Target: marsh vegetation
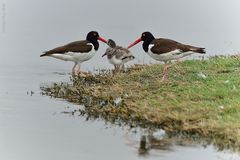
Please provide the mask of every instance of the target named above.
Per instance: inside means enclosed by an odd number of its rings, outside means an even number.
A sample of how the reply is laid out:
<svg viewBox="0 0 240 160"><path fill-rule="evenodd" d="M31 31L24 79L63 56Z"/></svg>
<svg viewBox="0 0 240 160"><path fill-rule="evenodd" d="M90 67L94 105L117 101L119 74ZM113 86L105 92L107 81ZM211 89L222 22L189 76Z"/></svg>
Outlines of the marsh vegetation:
<svg viewBox="0 0 240 160"><path fill-rule="evenodd" d="M231 57L215 57L204 61L196 60L187 60L176 66L171 69L167 80L161 81L163 65L159 64L145 65L136 65L131 67L125 73L113 74L108 72L82 77L77 77L71 78L71 83L55 83L49 86L42 86L42 94L56 98L60 98L84 106L80 113L97 118L102 118L113 123L124 123L132 127L140 126L144 128L160 128L171 134L181 133L190 136L196 136L209 140L221 148L239 148L240 144L240 85L239 77L240 73L240 58L237 56Z"/></svg>

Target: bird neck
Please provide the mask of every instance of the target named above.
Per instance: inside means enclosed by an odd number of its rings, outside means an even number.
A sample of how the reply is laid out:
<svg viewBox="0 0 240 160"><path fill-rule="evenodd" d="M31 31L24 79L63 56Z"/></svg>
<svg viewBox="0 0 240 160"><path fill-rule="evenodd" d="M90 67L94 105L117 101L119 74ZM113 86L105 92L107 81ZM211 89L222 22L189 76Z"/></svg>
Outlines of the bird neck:
<svg viewBox="0 0 240 160"><path fill-rule="evenodd" d="M88 41L93 44L94 48L94 50L96 50L97 51L99 47L99 43L96 39L96 41Z"/></svg>
<svg viewBox="0 0 240 160"><path fill-rule="evenodd" d="M144 41L143 45L142 45L145 52L148 52L149 46L150 44L155 38L151 39L148 39Z"/></svg>
<svg viewBox="0 0 240 160"><path fill-rule="evenodd" d="M143 44L143 48L145 52L148 52L149 46L149 44L156 38L151 34L150 34L142 40L145 42Z"/></svg>

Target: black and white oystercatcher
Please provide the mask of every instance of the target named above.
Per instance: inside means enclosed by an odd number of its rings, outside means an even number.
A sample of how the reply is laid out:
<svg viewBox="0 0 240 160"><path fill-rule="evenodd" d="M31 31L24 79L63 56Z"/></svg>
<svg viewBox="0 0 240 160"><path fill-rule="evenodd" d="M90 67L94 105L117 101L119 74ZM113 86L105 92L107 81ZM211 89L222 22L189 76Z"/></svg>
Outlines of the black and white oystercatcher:
<svg viewBox="0 0 240 160"><path fill-rule="evenodd" d="M166 66L165 64L163 74L163 79L164 79L167 73L168 68L172 65L166 65L167 62L172 60L176 60L178 61L179 59L192 54L195 53L205 54L205 48L203 48L187 45L183 44L173 40L161 38L157 38L157 39L149 32L143 32L140 38L139 38L134 42L130 45L129 44L128 49L132 47L138 43L142 41L143 41L143 45L142 46L144 51L150 56L154 59L158 61L162 61L165 62Z"/></svg>
<svg viewBox="0 0 240 160"><path fill-rule="evenodd" d="M133 60L135 58L130 51L126 48L119 46L117 46L115 42L111 39L109 39L107 43L109 46L106 50L106 52L101 56L103 57L107 55L108 61L112 64L114 65L115 71L120 71L118 70L124 69L124 64L131 60Z"/></svg>
<svg viewBox="0 0 240 160"><path fill-rule="evenodd" d="M44 54L40 55L40 57L47 56L53 57L59 59L66 61L72 61L75 63L72 69L72 73L75 74L75 69L78 64L78 68L77 72L80 73L80 67L81 63L90 59L94 56L99 47L99 45L98 40L103 41L101 42L107 43L107 41L101 37L99 36L98 32L94 31L92 31L87 34L86 40L84 40L72 42L62 46L54 48L54 49L44 52Z"/></svg>

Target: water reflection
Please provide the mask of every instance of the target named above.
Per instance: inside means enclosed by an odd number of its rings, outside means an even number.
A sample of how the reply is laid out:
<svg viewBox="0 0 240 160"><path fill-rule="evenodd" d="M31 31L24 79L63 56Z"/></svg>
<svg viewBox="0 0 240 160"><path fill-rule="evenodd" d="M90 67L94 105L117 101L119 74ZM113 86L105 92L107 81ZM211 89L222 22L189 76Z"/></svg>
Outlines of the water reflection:
<svg viewBox="0 0 240 160"><path fill-rule="evenodd" d="M46 82L69 81L67 73L72 64L52 59L43 60L38 57L42 51L57 45L84 38L86 33L90 30L97 30L107 37L113 37L117 43L126 46L143 31L150 30L159 37L175 39L182 42L205 46L208 50L209 55L233 53L239 51L239 35L240 21L237 20L240 14L239 6L240 0L229 1L225 0L202 0L197 1L187 0L177 1L173 0L165 1L130 1L126 0L116 1L107 0L71 1L46 0L36 1L23 0L19 1L13 0L1 1L0 16L1 20L0 37L1 46L0 71L0 125L1 129L0 136L0 159L7 160L17 159L22 160L33 160L50 159L56 160L75 159L114 159L118 160L127 159L140 159L135 155L151 157L148 159L160 159L153 154L162 155L167 151L167 157L163 158L168 160L179 159L204 159L219 160L219 153L214 149L210 148L203 150L200 142L194 146L185 139L167 136L161 139L157 138L155 133L138 132L137 134L130 131L124 136L125 132L118 128L116 133L110 133L116 125L121 127L121 123L114 121L109 130L101 130L102 126L105 127L103 121L96 121L97 115L93 118L78 110L78 115L84 116L89 121L94 120L93 124L61 114L55 114L63 111L65 106L72 105L66 102L43 97L39 93L39 84ZM90 61L82 65L85 71L112 67L100 56L105 52L106 46L100 46L99 53ZM155 63L142 50L141 46L131 49L136 56L136 60L131 64L140 63ZM236 160L240 158L235 154L228 154L224 159ZM75 109L66 110L72 115L77 115L74 111L78 106L74 106ZM190 149L182 148L189 145ZM132 153L128 148L135 149ZM127 148L123 142L129 144ZM182 149L179 153L178 146ZM186 158L182 155L190 155ZM92 11L88 12L90 6ZM200 144L200 148L196 147Z"/></svg>
<svg viewBox="0 0 240 160"><path fill-rule="evenodd" d="M171 148L171 143L166 139L162 138L164 139L158 139L156 138L152 135L146 135L148 136L143 135L140 140L139 147L138 151L139 155L145 155L149 154L149 151L154 149L155 150L162 150L169 151L173 150Z"/></svg>
<svg viewBox="0 0 240 160"><path fill-rule="evenodd" d="M175 153L179 148L197 149L196 148L206 149L209 150L209 148L214 148L212 149L216 151L227 152L234 152L238 153L238 148L234 148L217 142L210 139L200 137L196 135L195 136L186 134L178 133L166 133L164 130L160 129L153 128L149 126L149 128L145 128L133 126L129 123L119 120L106 119L99 115L93 114L89 114L84 110L85 106L81 106L78 109L70 108L61 113L72 115L70 116L79 116L83 118L87 121L93 121L100 120L105 122L106 128L110 128L114 126L118 126L124 129L125 134L124 139L127 145L134 149L137 154L144 157L149 156L159 156L171 153Z"/></svg>
<svg viewBox="0 0 240 160"><path fill-rule="evenodd" d="M125 136L126 144L131 147L134 148L138 155L141 156L145 157L152 156L160 156L176 152L180 149L183 148L198 148L205 149L214 148L214 146L209 141L201 139L195 139L192 137L186 137L178 135L170 135L166 134L164 130L154 130L156 131L149 130L145 130L141 129L137 131L130 131L125 134Z"/></svg>

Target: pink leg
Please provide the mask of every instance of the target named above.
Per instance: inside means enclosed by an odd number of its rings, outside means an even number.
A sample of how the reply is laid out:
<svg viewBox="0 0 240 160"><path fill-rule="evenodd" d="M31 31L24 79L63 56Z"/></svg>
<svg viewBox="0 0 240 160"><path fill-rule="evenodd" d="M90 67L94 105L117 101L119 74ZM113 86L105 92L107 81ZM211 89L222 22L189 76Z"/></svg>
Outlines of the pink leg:
<svg viewBox="0 0 240 160"><path fill-rule="evenodd" d="M180 59L178 57L177 62L178 63L180 63Z"/></svg>
<svg viewBox="0 0 240 160"><path fill-rule="evenodd" d="M84 76L88 74L88 72L81 71L80 67L81 69L81 64L78 64L78 68L77 73L80 75L84 75Z"/></svg>
<svg viewBox="0 0 240 160"><path fill-rule="evenodd" d="M177 64L181 63L180 59L178 57L176 64Z"/></svg>
<svg viewBox="0 0 240 160"><path fill-rule="evenodd" d="M173 65L171 64L169 65L165 65L163 70L163 74L162 81L165 79L168 73L168 69Z"/></svg>
<svg viewBox="0 0 240 160"><path fill-rule="evenodd" d="M78 66L77 72L78 74L81 73L80 68L80 64L76 65Z"/></svg>
<svg viewBox="0 0 240 160"><path fill-rule="evenodd" d="M177 64L181 63L180 59L178 57L176 64L175 65L179 65ZM177 72L181 72L181 70L176 66L175 67L177 71Z"/></svg>
<svg viewBox="0 0 240 160"><path fill-rule="evenodd" d="M177 59L177 62L174 64L165 65L163 70L163 74L162 81L167 77L169 68L180 63L181 63L180 59Z"/></svg>
<svg viewBox="0 0 240 160"><path fill-rule="evenodd" d="M72 69L72 74L75 75L75 68L77 65L77 63L75 63Z"/></svg>
<svg viewBox="0 0 240 160"><path fill-rule="evenodd" d="M78 70L77 71L78 75L86 76L85 75L89 73L85 72L84 72L80 70L80 64L78 64Z"/></svg>

